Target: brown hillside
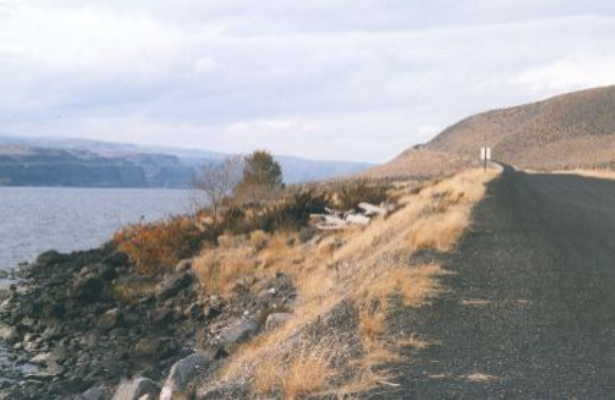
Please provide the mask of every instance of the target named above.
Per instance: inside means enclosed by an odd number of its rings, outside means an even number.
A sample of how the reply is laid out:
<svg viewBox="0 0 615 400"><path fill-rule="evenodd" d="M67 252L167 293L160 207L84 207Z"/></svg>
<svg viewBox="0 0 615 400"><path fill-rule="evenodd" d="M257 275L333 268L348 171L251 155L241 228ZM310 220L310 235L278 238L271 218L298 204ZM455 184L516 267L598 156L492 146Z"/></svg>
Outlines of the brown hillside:
<svg viewBox="0 0 615 400"><path fill-rule="evenodd" d="M427 149L457 153L475 158L479 148L484 141L493 148L493 155L495 159L524 167L543 168L561 168L581 166L590 167L615 162L615 151L609 149L615 144L615 85L565 94L535 103L483 113L470 117L447 129L426 145Z"/></svg>
<svg viewBox="0 0 615 400"><path fill-rule="evenodd" d="M477 162L480 146L484 143L492 147L494 159L525 168L544 169L558 169L608 167L615 167L615 85L564 94L539 102L481 113L467 118L448 128L424 146L407 150L391 162L369 170L367 176L435 176L453 172L458 169Z"/></svg>
<svg viewBox="0 0 615 400"><path fill-rule="evenodd" d="M472 165L471 159L463 155L458 155L440 151L433 151L429 150L412 148L407 150L391 161L385 164L370 169L363 174L363 176L374 178L407 178L418 179L446 175Z"/></svg>

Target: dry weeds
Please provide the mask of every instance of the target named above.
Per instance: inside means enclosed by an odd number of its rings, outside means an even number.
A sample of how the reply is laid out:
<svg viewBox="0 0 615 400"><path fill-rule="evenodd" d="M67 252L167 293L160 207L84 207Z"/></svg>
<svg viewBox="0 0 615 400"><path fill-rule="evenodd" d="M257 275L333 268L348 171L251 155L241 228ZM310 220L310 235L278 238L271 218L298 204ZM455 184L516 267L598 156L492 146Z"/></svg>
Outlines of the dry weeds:
<svg viewBox="0 0 615 400"><path fill-rule="evenodd" d="M409 265L410 255L418 248L417 243L444 251L450 250L470 223L470 209L485 194L485 184L500 172L492 170L486 173L482 171L468 171L445 180L432 183L419 190L409 190L400 201L400 210L385 219L376 219L369 226L292 246L280 238L271 237L260 251L251 244L250 249L266 270L283 271L292 277L299 293L293 316L287 323L244 344L232 355L218 374L220 382L236 382L251 376L251 387L256 395L282 393L286 399L314 395L329 395L344 398L380 385L394 385L388 366L402 360L399 348L406 347L421 350L432 344L426 339L411 335L400 338L388 333L387 318L393 298L397 297L405 307L417 308L427 305L446 289L440 282L441 277L450 273L437 264ZM358 318L355 335L360 345L359 352L341 351L348 346L346 339L331 339L326 347L306 339L304 333L312 326L319 323L344 301L355 305ZM416 231L421 233L421 241L417 240ZM351 360L345 359L351 353L355 354ZM310 254L298 259L299 254Z"/></svg>

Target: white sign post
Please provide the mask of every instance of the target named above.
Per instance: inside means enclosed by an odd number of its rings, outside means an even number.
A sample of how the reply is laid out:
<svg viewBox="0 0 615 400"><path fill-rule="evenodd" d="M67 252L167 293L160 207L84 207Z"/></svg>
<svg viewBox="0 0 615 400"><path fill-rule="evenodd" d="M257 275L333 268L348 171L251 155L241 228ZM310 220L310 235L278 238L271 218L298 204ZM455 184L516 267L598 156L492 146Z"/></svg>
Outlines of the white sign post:
<svg viewBox="0 0 615 400"><path fill-rule="evenodd" d="M480 156L480 160L483 161L483 164L485 171L487 166L487 161L491 160L491 148L489 147L483 146L482 148L481 146Z"/></svg>

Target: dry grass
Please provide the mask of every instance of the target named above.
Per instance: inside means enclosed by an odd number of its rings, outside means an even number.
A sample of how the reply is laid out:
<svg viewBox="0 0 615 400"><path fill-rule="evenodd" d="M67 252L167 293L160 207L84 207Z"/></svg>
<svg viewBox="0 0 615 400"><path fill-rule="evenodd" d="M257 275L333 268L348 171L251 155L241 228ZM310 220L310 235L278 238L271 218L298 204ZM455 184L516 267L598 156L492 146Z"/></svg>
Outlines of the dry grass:
<svg viewBox="0 0 615 400"><path fill-rule="evenodd" d="M356 293L356 299L367 303L368 304L377 303L383 311L387 311L390 298L393 295L399 295L402 299L405 306L417 308L428 304L431 299L439 295L444 290L436 278L450 273L436 264L429 264L412 267L398 267L387 270L375 280L361 285Z"/></svg>
<svg viewBox="0 0 615 400"><path fill-rule="evenodd" d="M338 372L331 366L336 353L328 346L317 345L313 346L303 344L294 354L286 359L280 357L267 360L256 369L253 377L252 386L253 392L263 395L268 395L279 393L286 399L295 399L316 393L327 388L331 380Z"/></svg>
<svg viewBox="0 0 615 400"><path fill-rule="evenodd" d="M205 250L201 255L193 259L192 267L195 272L204 291L208 294L214 294L228 295L234 287L239 279L248 275L254 274L255 268L254 254L252 249L248 247L240 247L238 248L210 249Z"/></svg>
<svg viewBox="0 0 615 400"><path fill-rule="evenodd" d="M569 170L565 170L555 171L552 173L559 174L571 174L594 178L607 179L611 180L615 179L615 171L610 169L573 169Z"/></svg>
<svg viewBox="0 0 615 400"><path fill-rule="evenodd" d="M398 298L405 307L419 308L427 305L446 289L440 282L441 277L450 273L437 264L409 265L410 256L417 249L408 239L418 226L423 235L442 249L451 249L461 233L450 234L445 244L434 242L430 236L440 236L444 230L420 221L432 221L432 215L445 216L450 213L463 215L451 225L462 231L468 227L471 208L485 193L485 184L500 172L495 170L485 173L478 171L468 171L443 181L426 184L422 190L408 190L400 201L400 209L385 219L376 219L367 227L330 235L319 240L291 246L274 235L260 252L251 247L264 271L283 271L291 276L297 288L298 297L293 316L287 323L275 330L267 332L240 346L218 373L219 382L237 382L250 376L253 391L257 396L279 393L285 398L305 397L313 395L328 395L344 398L383 384L389 385L394 378L387 367L401 360L400 347L409 347L419 351L434 343L415 336L397 337L389 333L387 322L392 299ZM343 302L354 305L357 312L357 325L353 332L345 332L341 339L329 340L325 351L320 344L306 339L305 335L316 324L320 324ZM360 348L352 351L344 350L348 345L348 335L351 335ZM309 254L296 263L288 262L301 254Z"/></svg>
<svg viewBox="0 0 615 400"><path fill-rule="evenodd" d="M421 338L413 334L407 337L402 338L396 341L396 345L402 348L410 348L418 350L422 350L427 348L437 343L435 343Z"/></svg>

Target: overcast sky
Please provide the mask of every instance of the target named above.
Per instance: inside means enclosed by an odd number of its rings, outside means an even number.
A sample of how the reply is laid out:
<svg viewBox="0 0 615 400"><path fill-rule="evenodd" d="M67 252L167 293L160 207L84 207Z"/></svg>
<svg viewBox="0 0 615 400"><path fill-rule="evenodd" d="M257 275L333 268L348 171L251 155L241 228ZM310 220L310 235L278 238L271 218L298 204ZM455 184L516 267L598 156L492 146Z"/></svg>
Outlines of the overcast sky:
<svg viewBox="0 0 615 400"><path fill-rule="evenodd" d="M270 0L98 0L0 0L0 133L28 136L62 136L198 148L227 152L247 152L256 148L319 159L385 161L411 145L426 141L443 128L474 112L537 100L561 92L615 83L615 2L611 0L578 1L546 0Z"/></svg>

